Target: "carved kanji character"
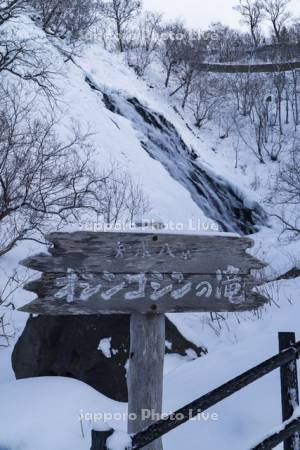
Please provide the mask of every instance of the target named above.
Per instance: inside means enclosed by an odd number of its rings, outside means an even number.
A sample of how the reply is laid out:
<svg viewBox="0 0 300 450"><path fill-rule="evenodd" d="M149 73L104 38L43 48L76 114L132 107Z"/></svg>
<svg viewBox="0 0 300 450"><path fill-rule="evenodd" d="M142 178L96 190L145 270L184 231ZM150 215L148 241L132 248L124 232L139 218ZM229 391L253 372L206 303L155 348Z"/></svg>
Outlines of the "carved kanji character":
<svg viewBox="0 0 300 450"><path fill-rule="evenodd" d="M159 255L163 255L165 254L171 257L175 257L175 255L174 255L170 246L167 242L162 248L160 251Z"/></svg>
<svg viewBox="0 0 300 450"><path fill-rule="evenodd" d="M227 270L221 271L217 271L217 277L218 285L217 290L218 298L221 298L223 291L223 296L228 299L230 303L235 303L237 304L243 302L245 299L245 295L242 277L239 275L240 269L236 268L233 266L228 266Z"/></svg>

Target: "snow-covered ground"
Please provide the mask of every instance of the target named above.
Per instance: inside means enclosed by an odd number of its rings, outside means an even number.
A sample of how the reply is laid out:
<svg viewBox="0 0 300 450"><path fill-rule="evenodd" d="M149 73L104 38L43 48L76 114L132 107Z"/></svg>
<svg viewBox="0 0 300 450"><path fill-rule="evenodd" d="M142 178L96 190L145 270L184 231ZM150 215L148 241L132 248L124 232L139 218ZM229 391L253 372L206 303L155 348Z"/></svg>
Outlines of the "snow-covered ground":
<svg viewBox="0 0 300 450"><path fill-rule="evenodd" d="M76 450L89 450L90 428L103 429L102 418L106 417L107 425L120 430L126 430L126 405L111 401L84 384L73 380L49 377L28 380L8 381L13 376L4 372L5 381L0 384L1 407L0 412L0 428L1 449L48 450L55 448L62 450L72 448ZM299 308L297 304L300 283L299 279L281 286L289 300L282 303L280 309L274 307L268 309L260 320L248 317L240 317L240 324L233 320L229 322L230 329L224 329L218 338L197 314L173 317L175 322L187 329L187 335L196 332L199 340L209 345L209 354L205 357L178 365L166 374L164 380L164 412L171 412L273 355L278 352L277 331L290 330L297 330L299 322ZM281 423L280 384L279 371L277 370L207 411L207 415L203 415L171 432L164 439L164 449L196 449L200 442L205 443L205 448L215 450L222 448L238 450L249 448ZM9 360L1 355L1 365L9 364Z"/></svg>
<svg viewBox="0 0 300 450"><path fill-rule="evenodd" d="M234 149L230 140L219 139L217 127L212 123L201 131L197 130L198 138L191 132L173 108L153 73L145 80L138 79L134 72L124 64L120 56L107 53L98 45L89 45L75 63L69 61L64 67L64 76L57 81L62 93L58 107L65 126L74 120L90 130L98 153L95 163L102 167L112 162L118 164L140 182L151 203L151 215L165 222L183 223L186 231L190 220L205 222L210 220L193 199L190 193L159 161L152 158L141 146L141 136L130 120L108 110L102 100L102 94L92 90L85 79L91 79L103 93L136 98L143 104L162 115L174 125L186 144L196 152L202 165L234 187L250 206L255 201L267 208L265 201L269 191L269 183L277 169L276 163L260 164L246 148L240 153L239 168L234 169ZM264 286L274 301L257 314L247 313L229 316L219 324L203 314L184 314L170 315L171 319L185 336L197 344L204 344L208 349L208 355L194 361L168 357L164 383L164 411L171 411L189 402L276 353L278 349L277 331L298 331L300 323L300 278L269 283ZM88 450L89 446L91 423L88 415L80 422L80 413L126 413L126 405L111 401L82 383L60 378L45 378L15 381L10 362L10 356L14 342L24 326L28 315L16 312L12 314L16 335L8 348L0 348L0 450ZM235 450L248 449L281 422L279 371L276 371L216 406L208 413L217 413L218 419L213 421L211 416L187 423L164 437L164 450L193 450L201 445L204 450L230 449ZM278 241L279 229L271 220L272 227L263 227L253 236L256 244L252 252L270 264L265 273L273 280L299 264L300 242L282 243ZM1 259L1 273L8 273L26 256L37 252L38 244L25 243ZM37 33L58 67L63 65L63 57L30 22L24 22L28 34ZM33 297L28 293L19 290L13 295L16 307L26 303ZM125 430L125 422L121 420L108 421L115 428ZM104 344L102 351L108 350ZM104 425L97 423L98 428Z"/></svg>

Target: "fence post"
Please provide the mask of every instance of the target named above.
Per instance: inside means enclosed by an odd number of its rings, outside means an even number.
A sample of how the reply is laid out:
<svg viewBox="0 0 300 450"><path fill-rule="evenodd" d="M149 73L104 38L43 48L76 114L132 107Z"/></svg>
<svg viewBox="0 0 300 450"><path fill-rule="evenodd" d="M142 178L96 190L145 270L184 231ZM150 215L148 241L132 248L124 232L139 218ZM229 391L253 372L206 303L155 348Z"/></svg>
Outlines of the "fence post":
<svg viewBox="0 0 300 450"><path fill-rule="evenodd" d="M114 431L113 430L103 431L104 432L92 430L92 434L91 449L89 450L107 450L106 443L107 439L112 435Z"/></svg>
<svg viewBox="0 0 300 450"><path fill-rule="evenodd" d="M282 418L284 422L292 417L295 409L299 404L298 378L297 373L297 361L296 359L285 365L280 367L281 389L282 411ZM278 334L279 342L279 350L282 351L292 346L296 342L295 333L289 332L281 332ZM288 438L284 443L284 450L299 450L299 433L295 433L292 437Z"/></svg>

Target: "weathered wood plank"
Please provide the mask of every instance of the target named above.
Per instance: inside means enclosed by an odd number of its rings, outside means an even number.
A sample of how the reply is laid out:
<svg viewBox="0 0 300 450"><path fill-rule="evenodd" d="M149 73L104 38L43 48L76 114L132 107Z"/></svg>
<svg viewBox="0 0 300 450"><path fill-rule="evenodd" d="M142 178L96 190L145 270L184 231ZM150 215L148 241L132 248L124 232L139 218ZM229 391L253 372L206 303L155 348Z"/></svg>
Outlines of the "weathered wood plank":
<svg viewBox="0 0 300 450"><path fill-rule="evenodd" d="M219 249L214 251L212 249L207 253L204 248L201 250L194 250L192 249L185 253L181 252L180 256L176 256L176 252L169 254L160 255L159 252L148 257L140 258L134 253L125 259L114 259L106 253L93 254L92 257L88 254L70 252L64 256L57 257L44 254L37 255L27 258L20 263L24 266L42 272L52 272L65 273L69 268L84 272L100 273L106 271L120 273L135 273L157 271L164 273L175 271L180 271L184 273L196 273L209 274L214 273L217 260L218 266L221 270L228 266L228 260L232 261L233 265L240 268L241 273L247 274L253 269L258 270L264 268L265 264L248 254L237 254L237 251L233 248L229 258L229 253L224 250L221 254ZM183 255L188 255L186 261Z"/></svg>
<svg viewBox="0 0 300 450"><path fill-rule="evenodd" d="M236 303L244 301L244 291L259 285L259 281L250 276L240 274L237 269L230 269L212 275L194 274L184 274L176 272L162 274L158 272L135 274L121 274L105 272L101 274L83 273L72 271L65 273L44 273L41 278L25 284L24 289L35 293L42 298L62 298L69 302L76 301L86 301L94 297L108 302L115 298L122 300L130 300L148 298L157 301L169 296L174 299L184 299L190 295L212 299L229 299Z"/></svg>
<svg viewBox="0 0 300 450"><path fill-rule="evenodd" d="M243 311L257 308L268 300L251 292L257 283L252 276L251 269L259 269L265 265L245 251L253 245L252 239L229 235L208 236L155 234L151 233L112 233L79 232L75 233L55 233L48 236L52 244L51 255L38 255L23 261L23 265L44 272L41 278L30 283L24 288L36 293L40 299L21 311L32 312L40 306L42 314L54 314L57 300L57 314L95 314L105 311L131 313L135 311L141 313L154 312L158 313L192 311ZM40 300L49 305L41 304Z"/></svg>
<svg viewBox="0 0 300 450"><path fill-rule="evenodd" d="M96 301L86 302L83 306L82 302L67 303L60 300L53 300L37 299L18 310L32 314L55 315L84 315L107 314L132 314L138 311L143 315L150 312L159 314L169 312L179 313L182 312L239 312L255 310L264 305L266 301L264 297L256 293L250 293L245 302L240 304L225 303L219 300L214 303L210 301L200 300L197 304L196 301L183 304L182 302L175 304L167 301L154 303L148 300L140 301L135 301L124 304L118 301L114 301L107 303Z"/></svg>
<svg viewBox="0 0 300 450"><path fill-rule="evenodd" d="M254 244L251 239L231 236L208 236L155 234L78 232L70 234L60 233L51 234L48 238L54 244L49 250L53 256L42 254L31 257L21 262L25 267L44 272L65 272L69 268L93 273L97 272L110 271L116 273L133 273L157 271L164 273L175 271L186 273L199 273L208 274L215 273L216 269L225 269L229 263L240 269L240 273L248 274L251 269L261 269L266 265L245 251Z"/></svg>
<svg viewBox="0 0 300 450"><path fill-rule="evenodd" d="M94 314L104 310L129 313L136 312L145 313L150 311L160 313L166 312L201 311L240 311L258 308L265 303L266 299L252 293L253 289L258 283L249 276L240 275L233 270L213 275L185 275L176 273L168 274L153 273L149 274L103 274L101 278L98 274L78 274L71 272L67 274L43 274L42 278L34 281L25 286L27 290L35 292L44 304L42 310L52 314L52 310L57 306L60 312L64 309L78 314L85 311L94 311ZM30 312L39 305L35 303L21 309L23 311Z"/></svg>
<svg viewBox="0 0 300 450"><path fill-rule="evenodd" d="M161 415L162 411L163 377L163 371L165 347L165 316L162 314L132 314L130 322L130 347L129 368L127 378L129 402L128 407L129 416L128 429L129 434L137 433L156 421L156 415ZM145 447L145 450L162 450L162 441L159 439Z"/></svg>

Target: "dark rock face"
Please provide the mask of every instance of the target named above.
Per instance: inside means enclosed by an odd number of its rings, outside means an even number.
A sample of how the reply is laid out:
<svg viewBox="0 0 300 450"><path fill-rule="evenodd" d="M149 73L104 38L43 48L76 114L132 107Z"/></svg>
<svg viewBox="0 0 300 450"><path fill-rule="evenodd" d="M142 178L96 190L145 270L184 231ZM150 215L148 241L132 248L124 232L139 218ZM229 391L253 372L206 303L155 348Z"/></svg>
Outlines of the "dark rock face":
<svg viewBox="0 0 300 450"><path fill-rule="evenodd" d="M129 316L123 315L103 315L101 316L70 316L60 317L40 316L36 318L29 318L25 328L14 349L12 357L13 368L17 379L23 378L45 376L61 376L74 378L83 381L105 395L117 401L127 401L126 370L125 366L128 359L129 345ZM199 356L206 351L187 341L178 331L176 327L166 318L166 352L186 355L186 350L191 349ZM108 344L108 352L98 349L101 339L105 339ZM111 337L111 342L107 341Z"/></svg>

